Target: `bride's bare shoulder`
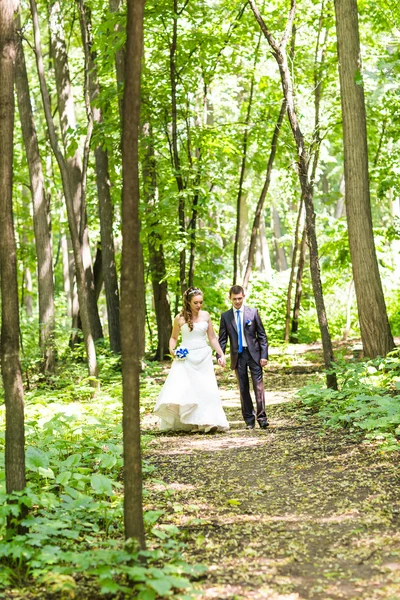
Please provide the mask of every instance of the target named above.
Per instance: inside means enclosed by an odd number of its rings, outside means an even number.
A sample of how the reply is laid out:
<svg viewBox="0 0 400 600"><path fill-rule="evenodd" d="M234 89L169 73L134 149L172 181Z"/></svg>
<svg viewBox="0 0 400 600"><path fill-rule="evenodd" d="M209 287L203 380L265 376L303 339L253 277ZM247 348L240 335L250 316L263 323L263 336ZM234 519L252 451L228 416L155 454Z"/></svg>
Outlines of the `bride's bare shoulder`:
<svg viewBox="0 0 400 600"><path fill-rule="evenodd" d="M180 328L185 322L184 318L180 313L176 315L174 320L174 324L177 324Z"/></svg>
<svg viewBox="0 0 400 600"><path fill-rule="evenodd" d="M199 313L199 315L200 319L208 322L210 319L210 315L208 311L202 310Z"/></svg>

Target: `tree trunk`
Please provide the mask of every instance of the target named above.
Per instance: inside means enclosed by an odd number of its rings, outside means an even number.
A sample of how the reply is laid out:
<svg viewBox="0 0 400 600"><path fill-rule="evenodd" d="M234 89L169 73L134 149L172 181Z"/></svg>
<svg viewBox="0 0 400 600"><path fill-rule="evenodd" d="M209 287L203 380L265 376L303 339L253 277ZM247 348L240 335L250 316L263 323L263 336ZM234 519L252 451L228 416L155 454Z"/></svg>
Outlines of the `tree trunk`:
<svg viewBox="0 0 400 600"><path fill-rule="evenodd" d="M110 184L108 168L108 155L100 143L94 150L96 169L96 180L99 204L101 247L103 272L107 309L108 325L111 349L118 354L121 348L120 339L119 297L117 273L116 269L113 230L113 209L110 192ZM80 19L83 43L86 49L89 72L87 76L91 108L95 125L100 126L103 121L101 109L95 104L100 92L97 68L95 61L96 57L93 48L93 41L91 31L90 13L86 5L80 0Z"/></svg>
<svg viewBox="0 0 400 600"><path fill-rule="evenodd" d="M28 79L22 42L18 35L16 39L17 49L15 79L22 132L29 171L33 208L33 221L37 261L38 279L39 329L39 343L43 360L41 368L43 373L53 370L55 365L54 340L55 324L54 290L53 259L49 218L49 210L44 181L44 177L30 98ZM15 23L18 31L21 26L19 15Z"/></svg>
<svg viewBox="0 0 400 600"><path fill-rule="evenodd" d="M286 110L286 102L285 99L282 103L278 118L275 126L271 144L271 148L267 168L266 176L263 188L260 195L254 217L250 241L246 268L243 282L243 286L245 290L247 289L252 270L257 233L260 226L260 221L263 210L264 203L268 190L270 182L273 164L275 158L278 139L283 120Z"/></svg>
<svg viewBox="0 0 400 600"><path fill-rule="evenodd" d="M289 343L298 343L298 326L300 311L302 292L302 284L306 253L307 245L307 235L306 226L304 226L302 236L301 245L300 243L299 259L296 280L296 287L292 321L291 327L291 331L289 339Z"/></svg>
<svg viewBox="0 0 400 600"><path fill-rule="evenodd" d="M322 2L314 61L314 106L315 107L313 140L314 152L311 177L312 186L314 185L318 163L321 140L320 131L320 108L322 92L322 79L321 72L325 62L326 47L328 36L328 28L326 28L322 45L321 57L319 57L320 49L320 38L323 26L324 14L324 2ZM292 288L297 255L299 234L303 210L303 203L301 200L300 204L296 226L290 277L287 296L286 316L285 333L284 340L287 344L289 338L291 300ZM303 263L301 271L301 277L303 273L305 248L303 248L303 239L301 251ZM297 306L297 320L299 313L300 305ZM296 292L296 300L300 301L301 293L298 298Z"/></svg>
<svg viewBox="0 0 400 600"><path fill-rule="evenodd" d="M357 4L357 0L335 0L337 42L343 123L345 184L346 188L346 211L350 250L361 335L363 345L364 355L369 357L384 356L395 347L389 324L376 255L372 225L369 184L367 134L364 94L362 78Z"/></svg>
<svg viewBox="0 0 400 600"><path fill-rule="evenodd" d="M304 137L300 128L295 107L293 85L287 58L286 46L292 30L296 6L296 1L292 0L288 22L281 43L277 43L267 28L259 12L254 0L249 0L252 9L259 25L270 45L279 68L284 96L286 100L288 116L297 149L298 171L301 188L306 211L306 223L310 254L310 265L315 302L321 334L325 365L327 369L331 369L334 359L332 344L329 331L323 295L318 254L318 247L315 228L315 215L313 203L313 189L308 176L308 156L305 146ZM327 387L337 389L336 373L329 372L327 376Z"/></svg>
<svg viewBox="0 0 400 600"><path fill-rule="evenodd" d="M45 78L42 52L41 47L38 14L35 0L30 0L33 23L36 61L42 99L49 135L50 142L60 170L66 203L69 227L73 249L76 272L77 286L85 347L87 356L89 376L92 377L92 385L97 386L96 380L98 373L96 351L94 341L92 314L90 307L91 300L94 295L94 287L90 293L86 278L86 266L83 256L85 249L85 245L81 243L74 202L75 198L74 190L70 178L70 171L59 147L52 116L50 98Z"/></svg>
<svg viewBox="0 0 400 600"><path fill-rule="evenodd" d="M146 145L143 161L143 181L144 197L149 231L147 237L148 243L149 259L154 301L154 307L156 316L158 341L155 360L164 360L165 356L169 354L169 341L172 329L171 311L168 294L168 286L166 274L166 267L161 236L156 229L159 219L156 202L156 166L151 127L147 125L144 128L143 140Z"/></svg>
<svg viewBox="0 0 400 600"><path fill-rule="evenodd" d="M68 156L68 147L70 142L71 130L75 132L76 124L74 101L69 73L68 59L64 34L59 0L54 0L50 6L50 33L51 53L54 65L56 82L58 105L62 135L64 144L69 182L70 191L72 195L74 216L78 234L78 241L80 245L84 271L83 272L84 277L83 282L87 289L87 309L91 324L91 330L94 340L101 339L103 334L98 312L95 294L92 263L89 241L89 235L85 199L84 201L86 172L87 165L83 166L79 148L74 152L73 156ZM71 231L71 242L75 242Z"/></svg>
<svg viewBox="0 0 400 600"><path fill-rule="evenodd" d="M138 148L140 105L140 83L143 46L143 24L144 0L128 0L126 61L125 68L125 83L123 111L122 159L123 173L122 212L122 235L123 239L121 273L121 336L122 358L123 396L124 485L124 519L126 539L134 538L143 549L145 545L142 500L142 477L141 464L139 392L140 352L138 341L144 326L145 318L144 311L140 311L140 298L143 293L144 283L141 262L139 206L139 165Z"/></svg>
<svg viewBox="0 0 400 600"><path fill-rule="evenodd" d="M12 197L13 161L14 95L14 68L16 53L14 38L14 8L15 4L13 0L1 0L0 5L0 142L1 147L0 156L0 254L1 328L0 354L6 413L5 452L6 494L25 489L24 418L24 399L19 350L19 337L20 333L16 249L14 231Z"/></svg>
<svg viewBox="0 0 400 600"><path fill-rule="evenodd" d="M289 342L290 318L292 289L294 278L294 274L296 266L297 254L299 247L299 234L301 222L303 214L303 201L301 200L300 202L296 224L294 240L292 257L290 275L288 287L286 307L285 331L284 335L284 339L285 343Z"/></svg>

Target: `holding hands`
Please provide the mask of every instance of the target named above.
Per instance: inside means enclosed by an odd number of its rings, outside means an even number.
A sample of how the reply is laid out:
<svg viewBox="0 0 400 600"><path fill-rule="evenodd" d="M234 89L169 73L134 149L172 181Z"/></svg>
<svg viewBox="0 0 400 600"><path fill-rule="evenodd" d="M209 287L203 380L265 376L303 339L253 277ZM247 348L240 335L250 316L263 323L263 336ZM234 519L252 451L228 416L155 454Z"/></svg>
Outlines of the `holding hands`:
<svg viewBox="0 0 400 600"><path fill-rule="evenodd" d="M226 364L226 359L224 355L222 354L218 359L217 361L220 366L224 368L225 368Z"/></svg>

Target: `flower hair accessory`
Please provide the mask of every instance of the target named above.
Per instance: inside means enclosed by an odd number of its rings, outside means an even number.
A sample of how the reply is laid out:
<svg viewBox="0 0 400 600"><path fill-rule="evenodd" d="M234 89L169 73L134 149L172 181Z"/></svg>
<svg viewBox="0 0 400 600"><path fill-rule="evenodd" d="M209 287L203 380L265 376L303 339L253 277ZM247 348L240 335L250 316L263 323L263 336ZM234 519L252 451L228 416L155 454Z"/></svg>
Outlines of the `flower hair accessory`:
<svg viewBox="0 0 400 600"><path fill-rule="evenodd" d="M187 348L185 348L179 347L175 352L175 358L179 360L185 360L185 359L189 352Z"/></svg>

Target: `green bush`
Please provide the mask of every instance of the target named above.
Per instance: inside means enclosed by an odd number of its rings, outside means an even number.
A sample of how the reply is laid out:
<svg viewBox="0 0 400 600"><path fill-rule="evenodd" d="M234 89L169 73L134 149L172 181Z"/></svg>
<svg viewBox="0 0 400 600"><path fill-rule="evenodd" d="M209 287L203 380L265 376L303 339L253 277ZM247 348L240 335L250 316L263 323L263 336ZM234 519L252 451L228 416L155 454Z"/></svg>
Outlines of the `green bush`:
<svg viewBox="0 0 400 600"><path fill-rule="evenodd" d="M379 441L383 449L390 451L400 451L400 353L398 349L391 353L384 359L380 358L358 363L347 363L343 361L336 364L334 368L338 379L339 391L324 388L322 384L315 384L301 389L298 393L301 403L305 410L318 414L326 427L346 427L353 431L358 431L364 433L366 439Z"/></svg>
<svg viewBox="0 0 400 600"><path fill-rule="evenodd" d="M49 385L42 382L26 393L26 458L27 488L22 492L6 496L4 474L4 434L0 439L2 467L0 485L0 535L3 541L0 545L0 589L19 589L29 584L56 597L81 597L86 588L93 591L88 597L110 594L116 597L134 597L140 600L155 600L159 598L189 599L194 595L192 581L204 568L186 564L182 559L183 546L179 538L180 532L177 527L163 521L164 511L149 510L144 515L147 534L147 550L141 552L130 542L124 544L122 473L122 417L121 386L118 359L114 357L115 362L103 367L101 391L94 398L89 384L73 366L73 361L67 360ZM143 471L146 480L154 476L154 467L144 460ZM143 403L145 408L148 389L147 373L142 376ZM141 437L145 448L150 439L149 434ZM3 405L0 414L0 420L4 426L5 413Z"/></svg>

